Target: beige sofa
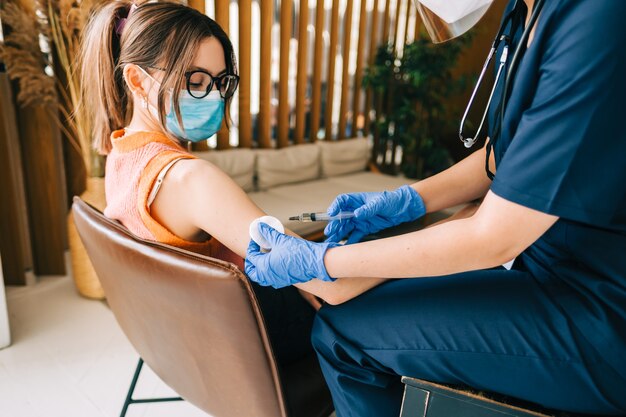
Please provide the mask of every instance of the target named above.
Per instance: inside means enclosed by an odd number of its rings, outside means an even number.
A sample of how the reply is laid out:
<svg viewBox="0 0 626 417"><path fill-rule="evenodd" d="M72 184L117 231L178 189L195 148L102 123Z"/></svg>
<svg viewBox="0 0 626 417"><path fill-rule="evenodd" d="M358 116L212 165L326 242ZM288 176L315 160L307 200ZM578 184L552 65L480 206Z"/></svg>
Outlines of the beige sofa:
<svg viewBox="0 0 626 417"><path fill-rule="evenodd" d="M218 151L196 152L195 155L211 162L223 170L248 193L249 197L265 212L280 219L286 227L303 236L319 237L325 226L325 222L302 223L287 220L291 216L295 216L303 212L324 211L337 195L350 192L391 190L411 181L404 178L369 172L367 168L371 153L371 148L367 139L360 138L333 142L318 142L314 144L296 145L280 149L237 149Z"/></svg>

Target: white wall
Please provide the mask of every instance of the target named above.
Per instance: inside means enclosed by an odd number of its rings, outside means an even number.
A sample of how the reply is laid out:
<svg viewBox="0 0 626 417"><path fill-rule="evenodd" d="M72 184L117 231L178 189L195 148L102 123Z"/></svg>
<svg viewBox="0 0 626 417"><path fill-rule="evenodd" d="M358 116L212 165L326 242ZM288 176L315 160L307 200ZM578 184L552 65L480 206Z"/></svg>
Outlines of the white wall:
<svg viewBox="0 0 626 417"><path fill-rule="evenodd" d="M0 257L0 349L9 346L10 342L10 333L8 319L8 314L7 310L4 283L4 279L2 271L1 255Z"/></svg>

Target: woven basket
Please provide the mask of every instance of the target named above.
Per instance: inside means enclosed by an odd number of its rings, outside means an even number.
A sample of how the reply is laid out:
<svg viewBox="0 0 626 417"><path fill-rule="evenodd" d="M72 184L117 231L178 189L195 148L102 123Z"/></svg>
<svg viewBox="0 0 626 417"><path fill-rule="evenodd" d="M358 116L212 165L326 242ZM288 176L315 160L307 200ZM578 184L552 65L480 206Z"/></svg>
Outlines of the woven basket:
<svg viewBox="0 0 626 417"><path fill-rule="evenodd" d="M78 293L87 298L101 300L105 298L104 292L80 238L73 220L73 215L71 211L68 217L68 231L72 270L72 274ZM97 178L93 177L87 179L87 190L80 196L83 200L102 211L106 205L104 189L104 178Z"/></svg>

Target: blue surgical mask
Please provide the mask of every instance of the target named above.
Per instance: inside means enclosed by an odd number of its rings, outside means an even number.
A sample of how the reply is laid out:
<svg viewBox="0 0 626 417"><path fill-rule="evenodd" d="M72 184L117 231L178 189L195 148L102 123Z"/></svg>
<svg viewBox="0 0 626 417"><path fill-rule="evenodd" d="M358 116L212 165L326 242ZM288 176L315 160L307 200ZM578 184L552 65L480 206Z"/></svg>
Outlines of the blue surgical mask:
<svg viewBox="0 0 626 417"><path fill-rule="evenodd" d="M182 90L179 96L179 109L184 129L179 124L174 110L173 95L173 91L169 91L170 99L170 109L166 117L165 126L171 133L179 138L193 142L197 142L206 140L215 134L220 130L223 119L225 103L218 90L212 91L205 97L200 99L192 97L187 90ZM152 114L158 119L158 110L152 104L148 103ZM139 67L144 73L156 83L160 85L160 82L155 79L148 73L143 68Z"/></svg>
<svg viewBox="0 0 626 417"><path fill-rule="evenodd" d="M174 109L173 101L170 105L170 110L166 116L166 127L171 133L180 138L194 142L205 140L217 133L220 129L222 124L224 112L224 100L221 96L219 91L212 91L205 97L201 99L194 98L186 90L180 92L179 101L179 108L184 130L179 124Z"/></svg>

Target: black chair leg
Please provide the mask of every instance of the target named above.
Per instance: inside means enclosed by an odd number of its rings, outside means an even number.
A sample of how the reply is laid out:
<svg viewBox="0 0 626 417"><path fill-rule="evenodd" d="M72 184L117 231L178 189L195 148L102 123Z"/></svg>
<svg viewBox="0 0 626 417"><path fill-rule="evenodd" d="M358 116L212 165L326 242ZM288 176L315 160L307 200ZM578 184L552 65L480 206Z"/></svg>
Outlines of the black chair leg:
<svg viewBox="0 0 626 417"><path fill-rule="evenodd" d="M184 399L180 397L172 397L148 399L133 399L133 395L135 388L137 382L143 366L144 362L142 358L140 358L130 385L124 405L120 415L120 417L125 417L128 409L129 405L133 404L142 403L168 402L179 401L183 401Z"/></svg>

